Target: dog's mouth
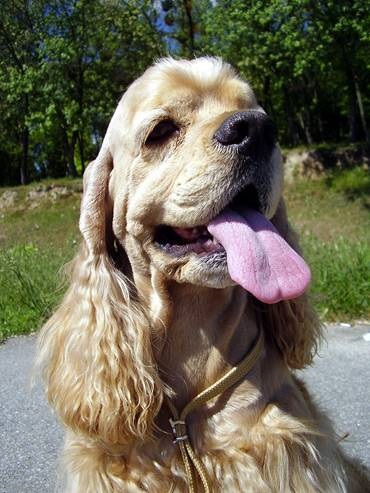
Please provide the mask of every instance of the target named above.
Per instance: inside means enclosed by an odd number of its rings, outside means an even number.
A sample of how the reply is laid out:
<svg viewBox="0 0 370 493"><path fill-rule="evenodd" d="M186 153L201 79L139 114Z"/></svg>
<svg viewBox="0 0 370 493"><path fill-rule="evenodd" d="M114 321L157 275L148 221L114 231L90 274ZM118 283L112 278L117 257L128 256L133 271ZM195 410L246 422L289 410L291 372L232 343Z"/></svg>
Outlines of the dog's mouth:
<svg viewBox="0 0 370 493"><path fill-rule="evenodd" d="M307 287L310 279L310 270L303 260L280 235L274 226L262 213L258 192L253 185L248 185L237 194L228 205L212 218L207 225L188 228L165 226L159 226L156 231L154 240L157 246L167 253L173 256L181 256L185 255L203 257L203 266L209 270L214 270L226 265L231 279L264 303L273 303L294 298L302 294Z"/></svg>
<svg viewBox="0 0 370 493"><path fill-rule="evenodd" d="M161 225L156 228L154 238L154 244L166 253L172 256L181 256L192 253L202 257L211 255L224 254L225 250L219 241L209 233L206 225L186 228L174 227L165 225ZM248 208L260 211L261 207L256 188L253 184L249 184L236 194L227 207L236 210L243 208Z"/></svg>
<svg viewBox="0 0 370 493"><path fill-rule="evenodd" d="M156 231L155 236L155 241L156 245L169 254L173 256L180 256L192 253L202 256L223 252L225 250L222 246L207 230L206 226L200 226L192 228L179 228L167 226L159 226Z"/></svg>

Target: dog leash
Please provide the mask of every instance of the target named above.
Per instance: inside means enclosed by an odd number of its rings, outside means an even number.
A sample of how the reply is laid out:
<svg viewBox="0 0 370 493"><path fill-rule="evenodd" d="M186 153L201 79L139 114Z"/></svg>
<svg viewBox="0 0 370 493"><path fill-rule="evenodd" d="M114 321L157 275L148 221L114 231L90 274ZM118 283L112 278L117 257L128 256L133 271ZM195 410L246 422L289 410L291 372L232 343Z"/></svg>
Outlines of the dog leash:
<svg viewBox="0 0 370 493"><path fill-rule="evenodd" d="M197 457L192 446L188 435L186 419L191 412L200 407L213 398L221 394L237 382L251 370L262 353L264 345L264 335L261 329L258 336L252 348L241 362L236 366L231 369L222 377L209 387L193 398L184 408L180 414L173 403L168 399L167 404L173 416L169 420L174 436L174 443L178 444L181 454L186 474L189 489L189 493L196 493L196 489L194 472L198 473L200 479L203 486L204 493L211 493L210 484L205 467L201 460Z"/></svg>

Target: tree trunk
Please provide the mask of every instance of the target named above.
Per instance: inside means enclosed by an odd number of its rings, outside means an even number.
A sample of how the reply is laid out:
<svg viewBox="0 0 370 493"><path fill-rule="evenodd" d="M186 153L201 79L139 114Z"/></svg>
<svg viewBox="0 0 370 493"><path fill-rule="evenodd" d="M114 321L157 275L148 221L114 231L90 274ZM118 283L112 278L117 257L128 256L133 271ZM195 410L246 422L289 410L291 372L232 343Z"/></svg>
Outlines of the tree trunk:
<svg viewBox="0 0 370 493"><path fill-rule="evenodd" d="M74 159L74 152L77 139L78 136L77 131L74 131L72 135L71 141L69 145L68 152L68 159L67 176L71 176L75 177L77 176L77 172Z"/></svg>
<svg viewBox="0 0 370 493"><path fill-rule="evenodd" d="M312 145L313 142L309 127L309 125L305 123L305 120L301 112L298 112L297 114L297 118L298 120L305 137L306 141L306 142L308 145Z"/></svg>
<svg viewBox="0 0 370 493"><path fill-rule="evenodd" d="M349 136L351 142L356 142L361 140L361 131L358 119L356 95L355 79L354 74L352 68L347 60L345 58L345 73L347 81L348 107Z"/></svg>
<svg viewBox="0 0 370 493"><path fill-rule="evenodd" d="M193 57L194 56L195 48L195 30L194 23L192 15L192 1L190 0L184 0L183 3L187 20L188 28L189 50L189 57Z"/></svg>
<svg viewBox="0 0 370 493"><path fill-rule="evenodd" d="M80 134L82 133L79 133L78 138L79 151L81 163L81 167L82 173L83 174L85 170L85 165L84 148L83 135Z"/></svg>
<svg viewBox="0 0 370 493"><path fill-rule="evenodd" d="M324 140L324 128L322 119L321 115L320 104L318 95L320 92L318 88L316 80L314 80L314 86L313 93L315 104L315 110L313 116L315 122L317 122L316 132L314 132L314 137L316 141L321 142Z"/></svg>
<svg viewBox="0 0 370 493"><path fill-rule="evenodd" d="M355 95L352 90L352 88L348 88L348 113L349 133L349 137L351 142L355 142L359 140L360 140L358 134L357 126L356 109L356 100Z"/></svg>
<svg viewBox="0 0 370 493"><path fill-rule="evenodd" d="M28 175L29 148L29 130L27 126L26 119L27 114L28 116L29 103L28 96L26 93L24 96L24 101L23 112L24 110L23 119L23 127L21 135L22 157L20 167L20 179L22 186L28 183L29 176Z"/></svg>
<svg viewBox="0 0 370 493"><path fill-rule="evenodd" d="M292 116L293 114L290 102L290 94L286 86L283 86L284 102L285 114L287 123L288 133L288 140L290 144L295 145L299 143L300 139L294 122Z"/></svg>
<svg viewBox="0 0 370 493"><path fill-rule="evenodd" d="M271 85L270 82L270 78L269 76L265 76L263 80L263 107L264 109L273 120L276 121L276 114L274 110L274 105L271 104L272 99L270 89Z"/></svg>
<svg viewBox="0 0 370 493"><path fill-rule="evenodd" d="M24 185L28 183L29 176L28 175L28 165L29 143L29 131L27 126L25 124L25 126L22 132L22 156L20 164L20 181L22 185Z"/></svg>
<svg viewBox="0 0 370 493"><path fill-rule="evenodd" d="M368 143L370 139L369 132L367 127L365 115L363 105L361 92L358 83L356 79L355 80L355 88L357 100L358 105L361 119L362 127L366 142Z"/></svg>
<svg viewBox="0 0 370 493"><path fill-rule="evenodd" d="M317 125L317 134L316 141L322 142L324 140L324 136L323 123L321 118L321 114L319 111L316 117Z"/></svg>

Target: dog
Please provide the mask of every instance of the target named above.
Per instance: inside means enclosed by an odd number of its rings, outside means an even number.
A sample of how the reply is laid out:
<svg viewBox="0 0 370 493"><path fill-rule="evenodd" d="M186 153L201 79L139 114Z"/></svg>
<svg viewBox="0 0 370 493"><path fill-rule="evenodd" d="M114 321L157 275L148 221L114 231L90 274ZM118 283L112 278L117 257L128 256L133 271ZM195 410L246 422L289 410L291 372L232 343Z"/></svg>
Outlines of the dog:
<svg viewBox="0 0 370 493"><path fill-rule="evenodd" d="M250 86L226 62L207 56L189 61L166 58L153 65L127 89L112 117L99 154L85 171L80 223L83 242L71 269L71 284L61 304L39 335L39 355L47 396L67 430L64 449L65 489L68 493L179 492L352 492L370 491L369 482L340 449L329 421L315 406L302 382L291 371L311 364L321 338L321 326L305 294L311 273L299 253L298 241L288 222L282 194L282 162L273 122L258 103Z"/></svg>

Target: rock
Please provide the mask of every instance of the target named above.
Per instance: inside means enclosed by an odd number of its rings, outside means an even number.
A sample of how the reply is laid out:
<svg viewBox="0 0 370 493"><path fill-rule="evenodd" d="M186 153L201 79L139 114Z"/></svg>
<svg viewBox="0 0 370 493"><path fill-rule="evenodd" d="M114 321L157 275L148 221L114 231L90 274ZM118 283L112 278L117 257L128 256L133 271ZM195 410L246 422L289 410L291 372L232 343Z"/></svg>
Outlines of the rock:
<svg viewBox="0 0 370 493"><path fill-rule="evenodd" d="M28 192L27 199L30 203L31 201L30 207L33 208L37 207L40 203L42 201L47 199L55 202L62 198L64 198L74 194L74 190L66 186L48 185L39 185Z"/></svg>
<svg viewBox="0 0 370 493"><path fill-rule="evenodd" d="M48 193L46 187L39 186L29 191L27 195L27 200L33 202L39 202L47 197Z"/></svg>
<svg viewBox="0 0 370 493"><path fill-rule="evenodd" d="M360 146L358 147L332 148L311 150L294 150L283 152L283 156L286 180L292 182L296 176L304 176L310 178L316 178L322 175L325 171L335 169L343 169L361 165L368 170L370 166L370 152L368 148Z"/></svg>
<svg viewBox="0 0 370 493"><path fill-rule="evenodd" d="M72 185L72 190L77 193L81 193L82 195L83 189L83 185L82 181L77 183L76 183Z"/></svg>
<svg viewBox="0 0 370 493"><path fill-rule="evenodd" d="M308 157L308 152L304 151L292 150L293 151L283 152L283 159L285 179L286 181L290 182L294 181L295 178L303 175L303 161Z"/></svg>
<svg viewBox="0 0 370 493"><path fill-rule="evenodd" d="M18 194L16 191L8 190L7 189L0 197L0 210L5 210L11 208L15 206L16 199L18 198Z"/></svg>
<svg viewBox="0 0 370 493"><path fill-rule="evenodd" d="M66 197L70 195L72 195L73 191L70 189L64 186L63 187L59 186L55 186L57 187L52 188L49 193L50 197L53 201L57 201L60 198Z"/></svg>

